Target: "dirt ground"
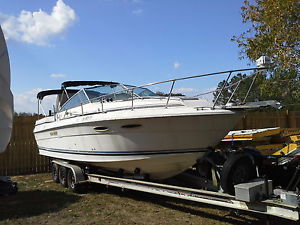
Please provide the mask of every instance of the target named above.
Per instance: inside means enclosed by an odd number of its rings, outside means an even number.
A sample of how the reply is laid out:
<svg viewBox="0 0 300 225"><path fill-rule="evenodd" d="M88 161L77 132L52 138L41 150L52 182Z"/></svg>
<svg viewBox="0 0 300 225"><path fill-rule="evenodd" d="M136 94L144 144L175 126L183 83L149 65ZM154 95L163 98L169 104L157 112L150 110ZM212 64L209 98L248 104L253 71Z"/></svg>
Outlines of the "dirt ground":
<svg viewBox="0 0 300 225"><path fill-rule="evenodd" d="M93 186L84 194L75 194L55 183L51 179L50 174L37 174L31 175L11 177L14 181L18 182L19 191L16 195L0 197L0 224L143 224L147 225L162 224L182 225L183 224L207 225L216 224L239 224L254 225L266 224L266 218L261 216L245 214L238 216L228 210L207 205L144 193L133 191L123 191L120 189L108 188L101 186ZM291 225L297 223L272 217L269 220L270 224Z"/></svg>

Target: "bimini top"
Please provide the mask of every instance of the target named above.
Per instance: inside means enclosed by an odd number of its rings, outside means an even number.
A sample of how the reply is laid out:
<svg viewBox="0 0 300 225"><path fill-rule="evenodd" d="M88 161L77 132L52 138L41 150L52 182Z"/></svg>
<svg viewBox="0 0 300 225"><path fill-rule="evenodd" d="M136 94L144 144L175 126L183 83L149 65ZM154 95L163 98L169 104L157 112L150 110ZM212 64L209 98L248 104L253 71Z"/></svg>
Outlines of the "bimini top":
<svg viewBox="0 0 300 225"><path fill-rule="evenodd" d="M37 99L42 100L45 96L52 95L57 95L62 94L64 90L62 89L54 89L50 90L46 90L42 91L37 94ZM78 92L80 90L74 89L68 89L68 94L71 93L69 94L74 94Z"/></svg>
<svg viewBox="0 0 300 225"><path fill-rule="evenodd" d="M120 84L116 82L102 81L66 81L61 84L61 89L57 89L47 90L42 91L37 94L37 98L40 100L41 100L46 96L50 95L54 95L63 94L61 93L65 90L63 89L68 87L85 86L92 86L99 85L103 86L108 85L116 85ZM78 89L68 89L67 92L72 95L79 91Z"/></svg>
<svg viewBox="0 0 300 225"><path fill-rule="evenodd" d="M66 81L61 84L62 89L63 88L69 87L82 86L86 86L103 85L116 85L120 84L115 82L101 81Z"/></svg>

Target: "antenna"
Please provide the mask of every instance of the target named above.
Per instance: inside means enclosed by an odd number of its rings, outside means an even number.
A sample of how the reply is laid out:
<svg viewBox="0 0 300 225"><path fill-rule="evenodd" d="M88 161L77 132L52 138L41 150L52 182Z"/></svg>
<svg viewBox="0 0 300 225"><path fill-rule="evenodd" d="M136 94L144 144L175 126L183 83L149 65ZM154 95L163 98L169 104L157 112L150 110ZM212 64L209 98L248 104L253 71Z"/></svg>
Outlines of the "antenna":
<svg viewBox="0 0 300 225"><path fill-rule="evenodd" d="M261 56L260 58L256 60L256 64L258 68L262 68L266 67L267 68L271 67L272 63L271 59L269 58L271 57L265 56Z"/></svg>

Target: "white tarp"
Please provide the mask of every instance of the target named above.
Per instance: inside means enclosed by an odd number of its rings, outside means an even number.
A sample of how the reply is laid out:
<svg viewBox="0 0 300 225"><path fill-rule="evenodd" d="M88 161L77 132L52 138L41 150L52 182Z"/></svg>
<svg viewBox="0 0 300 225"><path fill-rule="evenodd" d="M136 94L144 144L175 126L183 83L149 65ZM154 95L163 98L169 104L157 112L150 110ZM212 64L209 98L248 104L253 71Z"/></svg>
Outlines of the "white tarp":
<svg viewBox="0 0 300 225"><path fill-rule="evenodd" d="M1 27L0 28L0 152L4 152L6 148L11 136L13 117L13 97L10 88L10 69L8 53L5 41Z"/></svg>

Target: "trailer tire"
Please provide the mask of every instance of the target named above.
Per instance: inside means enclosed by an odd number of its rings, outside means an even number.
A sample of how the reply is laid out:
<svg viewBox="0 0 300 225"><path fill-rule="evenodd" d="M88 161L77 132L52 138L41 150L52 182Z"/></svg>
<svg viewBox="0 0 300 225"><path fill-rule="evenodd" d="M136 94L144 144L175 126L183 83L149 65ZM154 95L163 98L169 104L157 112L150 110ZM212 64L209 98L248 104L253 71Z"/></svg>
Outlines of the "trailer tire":
<svg viewBox="0 0 300 225"><path fill-rule="evenodd" d="M68 186L67 179L67 174L68 170L67 172L68 169L66 167L62 166L60 166L59 169L59 174L58 172L59 176L59 180L60 184L64 187L67 187Z"/></svg>
<svg viewBox="0 0 300 225"><path fill-rule="evenodd" d="M240 153L236 153L229 156L229 157L226 161L223 166L222 172L221 173L220 184L223 190L227 193L233 195L235 194L234 185L246 182L257 177L256 173L256 169L255 162L251 155L241 152Z"/></svg>
<svg viewBox="0 0 300 225"><path fill-rule="evenodd" d="M52 178L55 183L59 183L60 182L59 179L59 165L55 164L57 163L52 163L51 174L52 172Z"/></svg>
<svg viewBox="0 0 300 225"><path fill-rule="evenodd" d="M67 177L68 189L75 193L80 193L82 192L82 188L81 184L76 183L76 180L74 172L70 169L69 169L67 173Z"/></svg>

